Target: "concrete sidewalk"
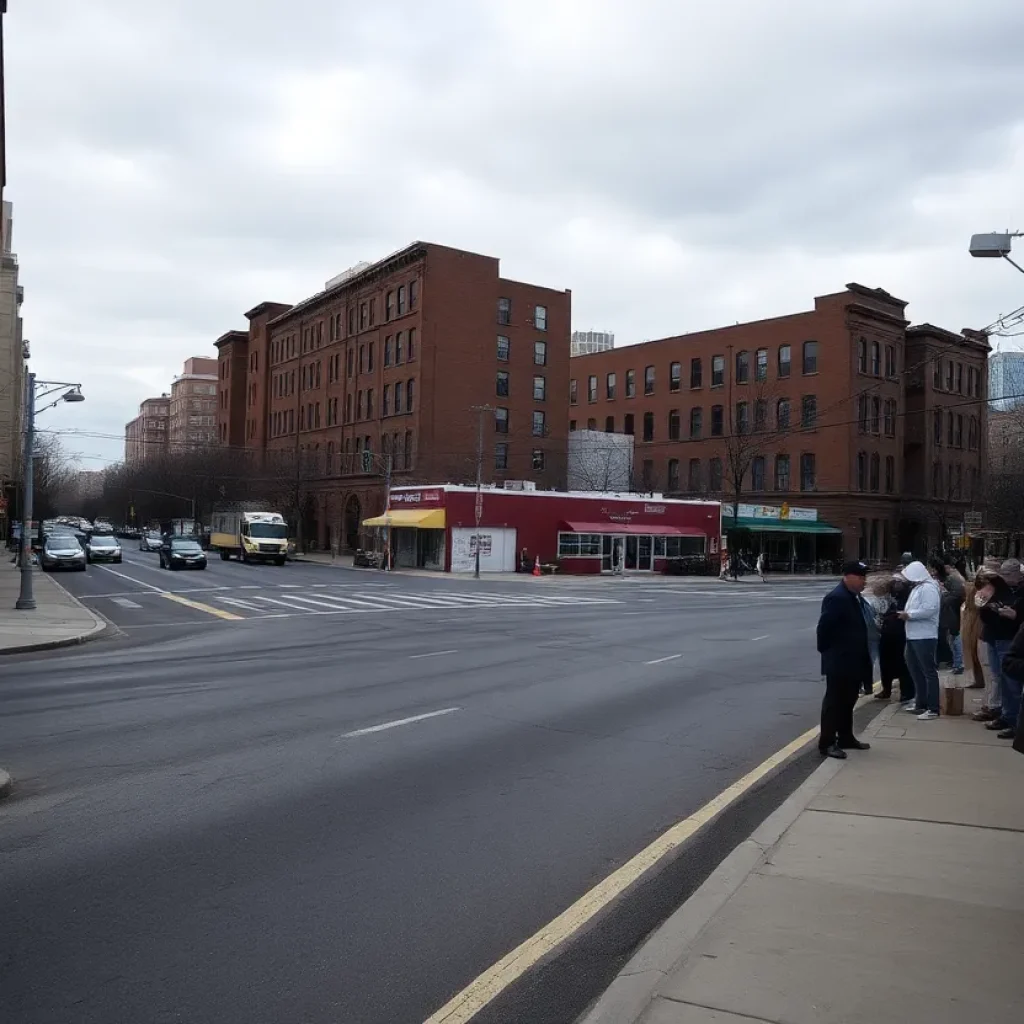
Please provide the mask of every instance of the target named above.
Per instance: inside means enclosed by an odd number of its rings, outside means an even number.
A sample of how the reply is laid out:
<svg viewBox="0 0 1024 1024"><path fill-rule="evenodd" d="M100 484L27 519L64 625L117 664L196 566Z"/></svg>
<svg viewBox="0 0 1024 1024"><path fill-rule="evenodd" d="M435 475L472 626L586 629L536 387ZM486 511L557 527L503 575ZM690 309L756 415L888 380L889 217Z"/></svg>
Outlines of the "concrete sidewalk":
<svg viewBox="0 0 1024 1024"><path fill-rule="evenodd" d="M891 705L869 727L871 751L851 753L846 761L828 760L753 836L734 851L705 884L647 941L583 1020L584 1024L881 1024L998 1024L1020 1021L1024 992L1024 757L966 716L922 723Z"/></svg>
<svg viewBox="0 0 1024 1024"><path fill-rule="evenodd" d="M15 608L20 586L20 572L6 554L0 562L0 655L68 646L94 638L107 628L107 623L84 606L48 575L35 568L33 581L37 608L31 611L20 611Z"/></svg>

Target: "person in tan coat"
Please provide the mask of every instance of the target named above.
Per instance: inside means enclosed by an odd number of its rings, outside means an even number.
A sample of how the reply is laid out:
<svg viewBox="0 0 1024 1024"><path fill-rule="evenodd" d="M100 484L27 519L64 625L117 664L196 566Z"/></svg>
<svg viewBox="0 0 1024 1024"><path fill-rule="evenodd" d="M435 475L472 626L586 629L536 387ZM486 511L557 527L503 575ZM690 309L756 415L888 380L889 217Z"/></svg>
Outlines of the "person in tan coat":
<svg viewBox="0 0 1024 1024"><path fill-rule="evenodd" d="M982 657L980 652L981 636L981 622L975 601L976 587L974 582L966 582L965 587L965 595L961 610L961 635L965 668L972 674L973 681L968 688L985 688L986 682Z"/></svg>

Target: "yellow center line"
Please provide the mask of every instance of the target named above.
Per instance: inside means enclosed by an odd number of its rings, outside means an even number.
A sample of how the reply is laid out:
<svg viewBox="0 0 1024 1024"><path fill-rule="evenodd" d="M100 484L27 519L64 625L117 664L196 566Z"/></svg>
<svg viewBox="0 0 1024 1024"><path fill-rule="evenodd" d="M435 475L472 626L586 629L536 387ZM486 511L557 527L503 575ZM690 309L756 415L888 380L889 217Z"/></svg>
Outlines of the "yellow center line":
<svg viewBox="0 0 1024 1024"><path fill-rule="evenodd" d="M160 591L160 596L190 608L204 612L222 619L235 621L244 620L245 617L212 606L204 603L192 600L171 592Z"/></svg>
<svg viewBox="0 0 1024 1024"><path fill-rule="evenodd" d="M602 881L550 922L479 976L428 1019L423 1024L465 1024L510 985L584 926L666 855L681 845L743 795L762 779L817 736L819 727L813 727L770 757L687 818L672 826L647 847Z"/></svg>

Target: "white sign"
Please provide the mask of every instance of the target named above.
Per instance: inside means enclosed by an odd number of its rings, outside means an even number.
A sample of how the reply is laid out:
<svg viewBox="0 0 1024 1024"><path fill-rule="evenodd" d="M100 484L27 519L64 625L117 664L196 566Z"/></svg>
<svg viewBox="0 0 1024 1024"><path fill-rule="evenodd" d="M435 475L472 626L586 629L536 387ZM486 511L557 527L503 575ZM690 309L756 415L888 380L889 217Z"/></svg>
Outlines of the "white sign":
<svg viewBox="0 0 1024 1024"><path fill-rule="evenodd" d="M743 518L773 520L812 522L818 520L818 511L815 509L784 506L773 506L746 504L739 504L738 509L739 516Z"/></svg>
<svg viewBox="0 0 1024 1024"><path fill-rule="evenodd" d="M644 513L657 514L664 514L666 509L666 505L645 504L644 509Z"/></svg>

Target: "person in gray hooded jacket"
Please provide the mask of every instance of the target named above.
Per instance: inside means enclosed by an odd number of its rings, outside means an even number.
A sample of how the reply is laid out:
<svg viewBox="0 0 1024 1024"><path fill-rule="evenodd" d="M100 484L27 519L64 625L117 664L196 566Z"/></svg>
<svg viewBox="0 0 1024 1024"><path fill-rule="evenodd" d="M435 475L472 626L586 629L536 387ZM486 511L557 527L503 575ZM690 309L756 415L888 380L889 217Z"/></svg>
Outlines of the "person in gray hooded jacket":
<svg viewBox="0 0 1024 1024"><path fill-rule="evenodd" d="M941 602L939 586L932 578L927 568L919 561L913 561L903 570L902 575L913 588L903 611L897 614L905 621L907 641L906 661L915 685L915 704L904 709L916 713L922 722L939 718L939 684L936 660Z"/></svg>

